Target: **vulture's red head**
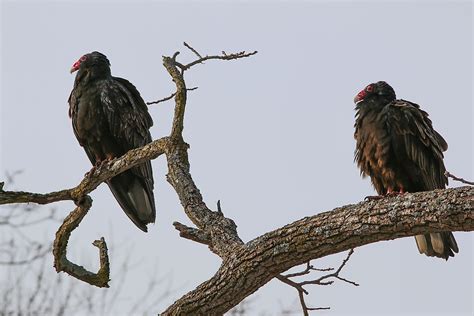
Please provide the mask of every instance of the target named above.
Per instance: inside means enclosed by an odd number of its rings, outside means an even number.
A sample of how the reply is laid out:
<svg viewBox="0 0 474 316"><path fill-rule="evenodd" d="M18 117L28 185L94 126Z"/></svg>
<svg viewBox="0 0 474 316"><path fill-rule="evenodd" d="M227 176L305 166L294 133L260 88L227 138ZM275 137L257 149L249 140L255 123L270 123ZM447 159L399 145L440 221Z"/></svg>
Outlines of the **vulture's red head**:
<svg viewBox="0 0 474 316"><path fill-rule="evenodd" d="M104 69L110 73L110 63L105 55L99 52L95 51L84 55L71 66L70 72L72 73L76 71L85 69L89 68Z"/></svg>
<svg viewBox="0 0 474 316"><path fill-rule="evenodd" d="M358 104L358 103L363 101L382 102L385 104L394 100L395 100L396 96L393 88L389 84L384 81L380 81L376 83L372 83L367 86L356 95L354 99L354 103Z"/></svg>

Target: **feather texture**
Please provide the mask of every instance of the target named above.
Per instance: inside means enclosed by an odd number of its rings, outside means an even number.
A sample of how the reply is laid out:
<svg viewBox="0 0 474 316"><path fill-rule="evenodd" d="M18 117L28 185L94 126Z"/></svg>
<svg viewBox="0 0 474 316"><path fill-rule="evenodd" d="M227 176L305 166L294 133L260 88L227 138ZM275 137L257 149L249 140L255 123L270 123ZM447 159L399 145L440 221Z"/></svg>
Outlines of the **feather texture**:
<svg viewBox="0 0 474 316"><path fill-rule="evenodd" d="M385 82L377 82L368 86L357 95L355 131L354 136L356 140L355 160L363 176L369 176L378 194L383 195L393 191L398 192L418 192L445 188L448 182L445 172L443 152L447 149L448 145L441 135L434 130L427 113L420 109L419 105L405 100L396 100L394 90ZM446 259L459 251L452 232L442 232L416 236L417 245L420 252L430 256L434 256Z"/></svg>
<svg viewBox="0 0 474 316"><path fill-rule="evenodd" d="M149 129L153 124L152 119L148 112L148 108L135 87L125 79L111 76L109 63L105 55L97 52L84 55L75 65L79 65L73 89L69 98L69 114L72 119L73 131L80 144L84 149L90 161L94 165L104 160L119 157L132 149L144 146L152 141ZM156 214L153 190L154 185L151 162L149 161L132 168L108 180L107 184L121 207L129 218L143 231L147 231L146 225L155 221Z"/></svg>

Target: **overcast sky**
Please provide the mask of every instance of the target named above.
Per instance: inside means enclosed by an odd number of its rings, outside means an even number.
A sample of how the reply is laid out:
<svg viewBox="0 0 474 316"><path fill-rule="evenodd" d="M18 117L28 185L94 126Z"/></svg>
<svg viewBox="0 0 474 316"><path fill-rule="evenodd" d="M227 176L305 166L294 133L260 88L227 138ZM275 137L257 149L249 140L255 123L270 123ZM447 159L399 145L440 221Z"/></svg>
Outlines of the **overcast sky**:
<svg viewBox="0 0 474 316"><path fill-rule="evenodd" d="M367 179L362 179L353 160L354 95L369 83L383 79L392 85L398 97L418 103L429 113L435 127L449 143L445 161L448 171L473 180L473 5L471 1L413 1L393 2L377 1L211 2L107 2L1 1L1 171L25 170L16 179L16 189L43 192L73 187L92 166L73 135L67 101L74 79L69 73L70 66L85 53L97 50L107 55L112 65L112 74L129 80L138 88L146 102L159 99L173 92L174 87L161 62L161 56L181 51L180 62L188 62L195 58L181 45L184 40L204 54L259 50L258 54L248 59L230 62L212 61L197 66L186 74L187 85L200 88L189 93L185 125L185 139L190 145L191 173L211 209L219 198L225 214L236 222L241 238L246 241L301 218L359 201L375 192ZM473 284L474 248L472 233L455 233L461 252L447 262L418 254L414 237L359 247L343 273L362 285L358 288L339 283L331 287L311 288L307 301L312 306L331 306L332 310L321 315L473 315ZM174 192L165 179L166 167L164 156L153 161L158 222L146 234L137 229L118 206L106 185L92 192L93 207L69 243L70 255L78 263L95 270L97 253L90 243L100 235L113 242L109 247L119 258L131 254L136 268L131 270L116 312L127 314L131 298L142 292L151 273L172 280L174 292L149 311L156 313L213 275L221 260L202 245L180 238L172 225L173 221L189 223ZM284 308L300 311L296 290L273 280L250 297L253 314L275 315ZM173 102L150 107L155 124L151 131L154 138L165 136L170 132ZM317 266L337 265L343 254L313 262ZM63 217L74 207L71 201L57 204ZM53 224L47 232L36 232L52 240L57 227ZM118 268L112 261L112 277Z"/></svg>

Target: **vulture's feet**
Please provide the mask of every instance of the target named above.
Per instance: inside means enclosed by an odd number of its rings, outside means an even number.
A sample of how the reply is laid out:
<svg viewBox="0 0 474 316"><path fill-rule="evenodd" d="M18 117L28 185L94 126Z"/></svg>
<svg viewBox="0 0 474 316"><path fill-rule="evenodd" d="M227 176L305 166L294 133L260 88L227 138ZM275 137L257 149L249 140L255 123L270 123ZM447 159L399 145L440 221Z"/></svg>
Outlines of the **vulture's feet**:
<svg viewBox="0 0 474 316"><path fill-rule="evenodd" d="M113 157L108 157L102 160L97 159L90 171L85 174L85 177L90 177L94 174L96 170L100 170L101 168L105 166L111 161L115 158Z"/></svg>
<svg viewBox="0 0 474 316"><path fill-rule="evenodd" d="M388 192L384 195L387 197L394 197L399 196L404 194L406 192L400 191L390 191L392 192Z"/></svg>
<svg viewBox="0 0 474 316"><path fill-rule="evenodd" d="M106 156L108 157L99 162L99 165L96 167L100 169L105 166L115 158L111 156Z"/></svg>
<svg viewBox="0 0 474 316"><path fill-rule="evenodd" d="M93 166L90 171L86 172L84 176L85 177L89 178L92 177L92 176L95 172L97 168L97 164Z"/></svg>
<svg viewBox="0 0 474 316"><path fill-rule="evenodd" d="M369 201L376 201L381 199L386 198L394 197L402 195L406 193L404 190L396 191L391 190L389 189L386 194L382 195L372 196L366 196L364 200Z"/></svg>

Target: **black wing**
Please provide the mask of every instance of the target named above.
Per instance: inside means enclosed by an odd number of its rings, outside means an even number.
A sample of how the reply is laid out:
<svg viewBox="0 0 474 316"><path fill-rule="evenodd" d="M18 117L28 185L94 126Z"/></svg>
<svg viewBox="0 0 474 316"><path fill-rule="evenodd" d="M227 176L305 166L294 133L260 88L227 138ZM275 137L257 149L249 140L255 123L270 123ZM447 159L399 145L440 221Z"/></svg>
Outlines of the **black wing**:
<svg viewBox="0 0 474 316"><path fill-rule="evenodd" d="M441 135L434 130L426 112L420 109L418 105L404 100L395 100L385 107L386 113L390 119L387 122L393 148L396 157L408 174L412 176L412 180L414 184L415 188L405 188L410 192L429 190L440 188L444 188L447 184L447 178L445 175L445 167L443 161L443 152L447 149L448 145Z"/></svg>
<svg viewBox="0 0 474 316"><path fill-rule="evenodd" d="M124 79L120 78L113 78L103 82L104 86L101 90L100 98L104 115L108 124L110 135L121 149L120 156L129 150L143 146L152 141L151 135L149 129L153 124L152 119L148 112L148 108L137 90L131 83ZM153 189L154 185L151 162L147 161L113 178L108 182L109 186L119 203L127 214L138 227L146 231L146 224L155 221L156 214L154 202Z"/></svg>
<svg viewBox="0 0 474 316"><path fill-rule="evenodd" d="M412 192L445 188L448 182L445 172L445 167L443 161L443 152L447 150L448 146L443 137L433 129L432 124L426 112L420 109L418 105L404 100L395 100L387 108L389 112L390 121L388 120L392 142L397 160L403 162L403 166L411 180L413 188L407 188L407 190ZM447 259L459 251L457 244L452 232L441 232L419 235L415 236L416 241L419 252L430 256L434 256Z"/></svg>

